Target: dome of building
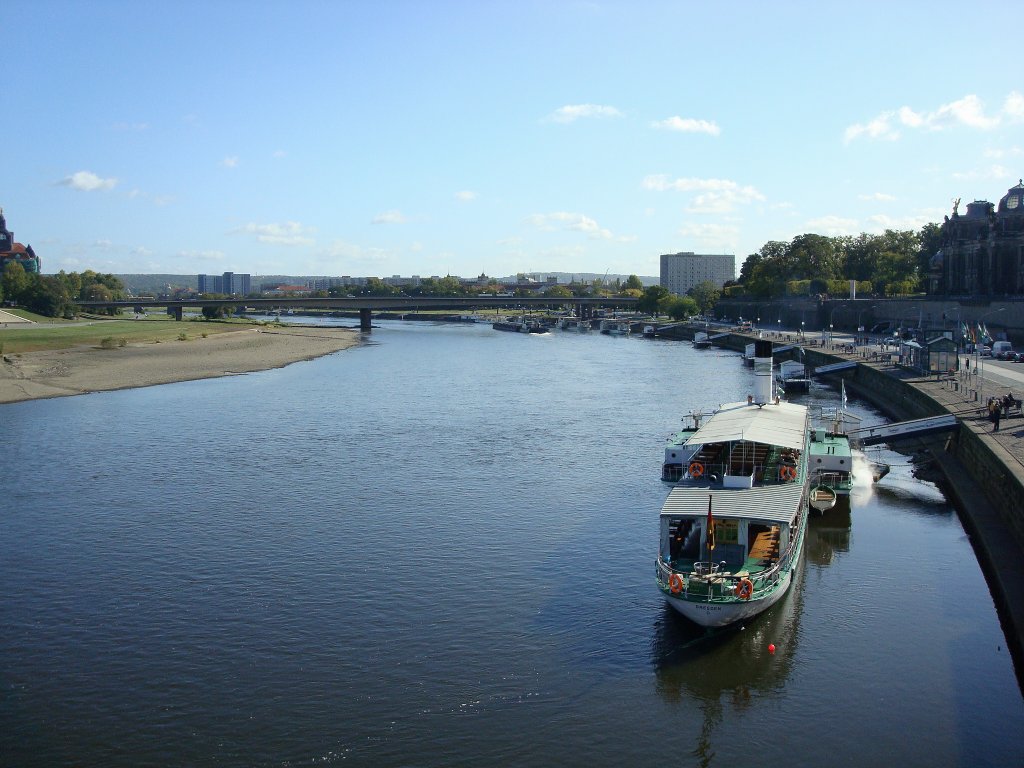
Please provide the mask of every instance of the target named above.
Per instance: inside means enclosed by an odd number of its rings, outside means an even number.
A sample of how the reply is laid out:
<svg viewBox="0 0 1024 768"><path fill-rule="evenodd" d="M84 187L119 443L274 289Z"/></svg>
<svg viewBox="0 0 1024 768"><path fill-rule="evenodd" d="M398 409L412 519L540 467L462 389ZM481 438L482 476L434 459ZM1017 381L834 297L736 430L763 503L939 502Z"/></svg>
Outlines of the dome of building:
<svg viewBox="0 0 1024 768"><path fill-rule="evenodd" d="M998 213L1001 214L1017 215L1024 214L1024 184L1020 179L1017 185L1009 189L1004 197L1000 201L998 207Z"/></svg>
<svg viewBox="0 0 1024 768"><path fill-rule="evenodd" d="M983 200L976 200L968 204L967 209L966 217L970 219L976 219L985 218L991 213L993 206L990 202Z"/></svg>

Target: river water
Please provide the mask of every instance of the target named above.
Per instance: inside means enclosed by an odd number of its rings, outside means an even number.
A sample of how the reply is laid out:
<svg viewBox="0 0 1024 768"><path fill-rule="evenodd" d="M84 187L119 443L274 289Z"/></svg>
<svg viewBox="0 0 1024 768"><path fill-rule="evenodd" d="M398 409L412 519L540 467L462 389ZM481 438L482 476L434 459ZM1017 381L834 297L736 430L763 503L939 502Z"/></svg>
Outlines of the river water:
<svg viewBox="0 0 1024 768"><path fill-rule="evenodd" d="M0 561L0 764L14 766L225 766L732 765L737 764L967 766L1024 764L1024 706L992 600L956 512L934 486L914 480L906 457L881 449L894 471L875 487L862 481L847 515L831 513L812 521L802 578L778 606L743 628L708 639L665 606L654 582L663 441L687 411L745 398L753 377L735 355L674 342L558 333L539 337L495 332L486 325L381 322L367 345L324 358L258 374L3 406L0 435L7 456ZM836 402L836 391L816 383L806 402ZM868 425L882 418L855 400L851 408Z"/></svg>

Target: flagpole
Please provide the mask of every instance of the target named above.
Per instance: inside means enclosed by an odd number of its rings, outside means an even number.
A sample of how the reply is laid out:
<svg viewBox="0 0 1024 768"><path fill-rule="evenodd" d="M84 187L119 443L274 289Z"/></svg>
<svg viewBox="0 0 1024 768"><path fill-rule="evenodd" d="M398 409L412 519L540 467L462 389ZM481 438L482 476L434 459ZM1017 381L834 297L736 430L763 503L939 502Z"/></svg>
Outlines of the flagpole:
<svg viewBox="0 0 1024 768"><path fill-rule="evenodd" d="M705 540L706 548L708 556L708 580L707 584L708 590L708 601L710 602L712 598L712 579L714 565L712 559L712 554L715 547L714 524L712 513L712 497L709 492L709 499L707 519L707 528Z"/></svg>

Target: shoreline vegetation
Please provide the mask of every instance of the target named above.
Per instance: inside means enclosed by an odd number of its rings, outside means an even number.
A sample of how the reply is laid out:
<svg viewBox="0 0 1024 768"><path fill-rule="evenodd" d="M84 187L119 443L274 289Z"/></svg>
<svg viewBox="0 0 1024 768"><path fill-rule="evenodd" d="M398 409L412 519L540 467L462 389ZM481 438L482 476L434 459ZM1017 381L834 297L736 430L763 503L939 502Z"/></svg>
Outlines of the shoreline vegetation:
<svg viewBox="0 0 1024 768"><path fill-rule="evenodd" d="M92 338L73 338L61 348L49 348L44 336L66 337L64 328L40 329L31 332L39 338L33 348L21 352L10 332L0 332L0 341L5 347L0 364L0 404L225 376L271 369L323 356L358 345L360 334L352 328L327 328L320 326L283 326L263 327L211 324L158 323L167 330L159 334L151 323L126 321L122 323L102 323L92 326ZM74 326L75 333L82 334L87 326Z"/></svg>

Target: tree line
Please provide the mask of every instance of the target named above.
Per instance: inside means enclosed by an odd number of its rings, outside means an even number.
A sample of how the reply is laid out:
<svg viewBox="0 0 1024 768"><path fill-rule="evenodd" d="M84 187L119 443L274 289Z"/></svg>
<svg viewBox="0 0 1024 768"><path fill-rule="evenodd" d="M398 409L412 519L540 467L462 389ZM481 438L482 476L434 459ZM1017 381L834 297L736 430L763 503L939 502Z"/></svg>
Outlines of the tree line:
<svg viewBox="0 0 1024 768"><path fill-rule="evenodd" d="M121 281L113 275L86 270L81 273L61 271L55 275L46 275L26 271L22 265L12 261L5 265L0 281L0 300L16 304L34 313L46 316L71 318L75 315L77 301L93 300L102 301L118 300L124 298L125 290Z"/></svg>
<svg viewBox="0 0 1024 768"><path fill-rule="evenodd" d="M926 289L930 259L939 248L940 227L932 222L918 231L890 229L879 235L866 234L831 237L815 234L804 234L793 238L790 242L770 241L748 257L742 266L738 281L726 284L724 294L735 297L777 298L787 296L848 293L850 281L856 281L858 293L891 296L906 295Z"/></svg>

